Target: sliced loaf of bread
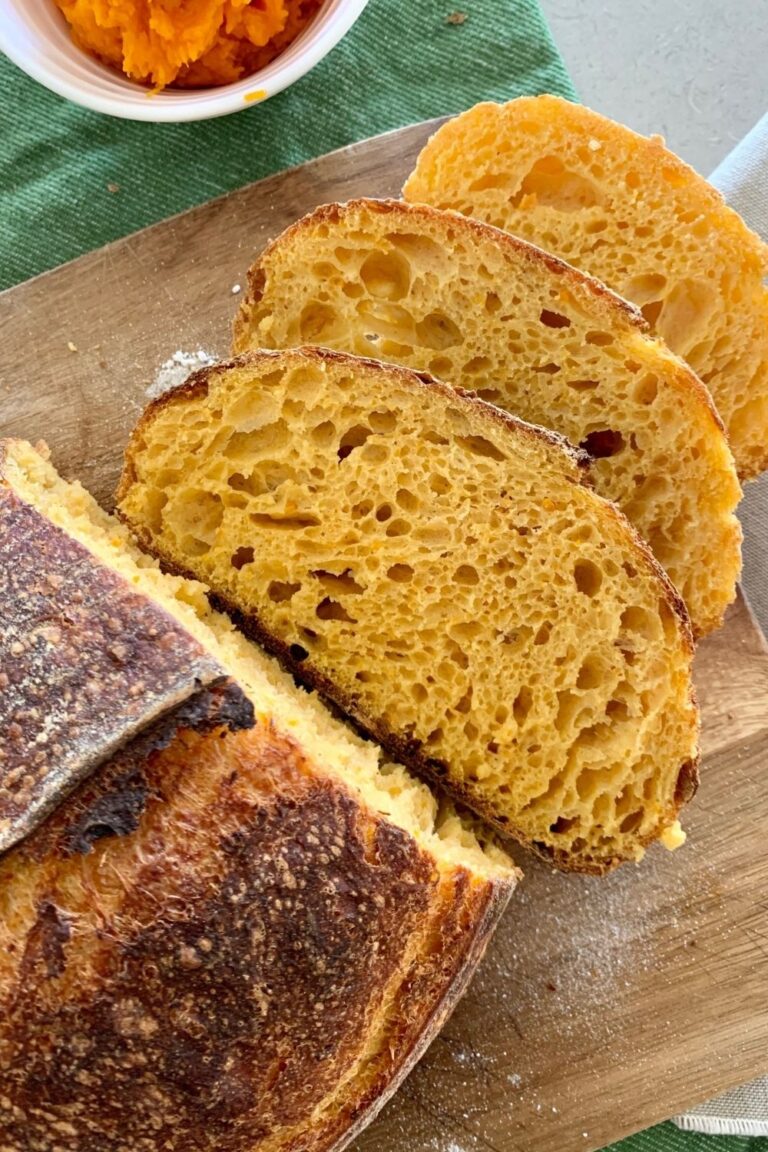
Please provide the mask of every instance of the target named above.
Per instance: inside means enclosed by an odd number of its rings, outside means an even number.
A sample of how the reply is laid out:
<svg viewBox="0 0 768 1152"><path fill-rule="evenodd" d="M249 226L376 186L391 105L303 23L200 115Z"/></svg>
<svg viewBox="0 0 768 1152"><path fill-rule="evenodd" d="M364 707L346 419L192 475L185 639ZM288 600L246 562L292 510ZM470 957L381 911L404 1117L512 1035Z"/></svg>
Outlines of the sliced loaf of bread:
<svg viewBox="0 0 768 1152"><path fill-rule="evenodd" d="M553 252L598 278L641 307L646 318L674 352L685 358L709 388L726 427L741 477L755 477L768 466L768 248L705 180L666 148L660 136L645 137L584 107L550 95L520 98L504 105L483 102L442 126L427 144L402 192L407 200L455 210L513 232Z"/></svg>
<svg viewBox="0 0 768 1152"><path fill-rule="evenodd" d="M740 527L734 511L741 492L723 428L705 387L685 364L648 335L640 313L592 279L525 242L480 223L421 205L365 200L323 207L298 222L270 245L250 271L250 288L235 323L235 349L288 347L311 342L428 370L453 385L478 391L481 396L520 417L556 430L592 454L595 489L618 504L648 543L685 600L697 635L715 630L733 597L740 568Z"/></svg>
<svg viewBox="0 0 768 1152"><path fill-rule="evenodd" d="M250 354L199 373L149 406L130 439L118 495L119 513L141 542L170 569L202 578L243 627L270 647L298 677L320 689L400 760L449 789L501 831L509 832L562 868L599 872L641 855L645 845L666 833L696 785L697 715L691 692L692 643L685 606L623 514L580 482L587 460L558 437L413 371L320 349Z"/></svg>
<svg viewBox="0 0 768 1152"><path fill-rule="evenodd" d="M4 464L21 499L185 629L246 691L253 705L254 726L237 732L180 730L171 741L150 731L138 757L122 753L101 766L32 833L0 858L0 1146L11 1149L141 1149L145 1152L278 1152L299 1147L318 1152L343 1145L371 1119L417 1060L465 987L518 875L509 859L497 846L477 840L470 822L345 727L209 606L203 586L164 574L78 484L67 485L31 446L12 441ZM57 611L56 588L49 589L51 615Z"/></svg>

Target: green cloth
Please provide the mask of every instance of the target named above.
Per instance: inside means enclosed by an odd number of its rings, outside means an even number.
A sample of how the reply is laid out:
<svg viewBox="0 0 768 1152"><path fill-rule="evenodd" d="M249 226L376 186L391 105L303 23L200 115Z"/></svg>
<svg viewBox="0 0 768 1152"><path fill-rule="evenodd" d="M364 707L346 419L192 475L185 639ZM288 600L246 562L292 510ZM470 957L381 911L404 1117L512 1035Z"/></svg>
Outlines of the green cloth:
<svg viewBox="0 0 768 1152"><path fill-rule="evenodd" d="M2 217L0 236L0 287L5 287L165 217L264 176L359 139L416 121L463 109L481 99L508 99L520 94L547 91L574 96L571 84L535 0L374 0L344 41L303 80L270 101L222 119L182 125L156 125L119 121L73 106L33 83L6 60L0 58L0 158ZM684 1133L666 1123L614 1146L614 1152L768 1152L768 1140L708 1137ZM467 14L464 23L449 23L447 17L457 9Z"/></svg>
<svg viewBox="0 0 768 1152"><path fill-rule="evenodd" d="M342 43L304 79L269 101L220 119L184 124L148 124L117 120L71 105L36 84L0 57L0 168L4 201L0 242L0 289L158 220L264 176L370 135L464 108L481 99L502 98L548 90L572 95L570 82L534 0L374 0ZM458 8L468 14L463 24L449 24L446 17Z"/></svg>
<svg viewBox="0 0 768 1152"><path fill-rule="evenodd" d="M604 1152L768 1152L768 1138L760 1138L712 1136L682 1131L669 1122L647 1130L614 1145Z"/></svg>

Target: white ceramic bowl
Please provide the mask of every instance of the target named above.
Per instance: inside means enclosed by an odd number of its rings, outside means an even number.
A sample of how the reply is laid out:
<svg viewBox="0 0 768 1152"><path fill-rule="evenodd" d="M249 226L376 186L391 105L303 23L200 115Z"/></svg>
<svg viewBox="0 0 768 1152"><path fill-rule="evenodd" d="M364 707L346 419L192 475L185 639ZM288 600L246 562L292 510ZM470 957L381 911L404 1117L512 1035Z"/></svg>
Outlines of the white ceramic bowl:
<svg viewBox="0 0 768 1152"><path fill-rule="evenodd" d="M198 90L168 90L152 93L94 60L72 43L67 25L53 0L0 0L0 49L30 76L56 93L91 109L126 119L160 122L192 121L219 116L251 106L279 92L304 75L337 44L365 8L368 0L328 0L312 22L285 51L265 68L238 82L214 88Z"/></svg>

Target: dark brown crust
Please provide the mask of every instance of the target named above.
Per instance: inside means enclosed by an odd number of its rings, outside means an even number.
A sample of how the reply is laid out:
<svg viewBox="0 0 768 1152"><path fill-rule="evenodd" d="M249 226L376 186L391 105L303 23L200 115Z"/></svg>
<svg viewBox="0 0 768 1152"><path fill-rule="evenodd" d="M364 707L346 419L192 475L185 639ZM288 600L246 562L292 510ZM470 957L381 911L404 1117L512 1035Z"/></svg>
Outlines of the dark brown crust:
<svg viewBox="0 0 768 1152"><path fill-rule="evenodd" d="M0 964L0 1141L11 1152L89 1152L130 1147L131 1152L238 1152L339 1149L373 1117L428 1045L465 987L514 885L514 879L484 880L459 867L442 869L407 834L368 810L342 785L319 776L294 743L262 722L255 729L226 737L190 735L149 757L136 771L147 798L135 831L96 844L92 873L122 877L116 908L98 894L83 908L65 882L73 866L67 842L73 816L112 792L121 778L119 767L105 766L75 795L31 837L0 862L0 889L13 904L15 886L35 909L17 943L22 961ZM206 785L205 820L191 821L186 800L200 780Z"/></svg>
<svg viewBox="0 0 768 1152"><path fill-rule="evenodd" d="M98 782L90 795L87 787L80 789L68 809L69 823L59 848L63 855L89 853L96 842L111 836L125 836L137 830L149 795L144 776L144 766L151 755L168 747L181 730L203 734L215 730L234 732L250 729L255 723L254 707L232 679L224 679L218 683L202 689L169 714L161 718L112 757L109 766L110 788ZM37 844L45 841L45 829L41 829Z"/></svg>
<svg viewBox="0 0 768 1152"><path fill-rule="evenodd" d="M411 980L406 984L397 1010L400 1016L400 1042L405 1050L399 1068L390 1070L394 1061L390 1060L381 1067L363 1102L352 1113L351 1120L337 1118L333 1124L334 1140L329 1152L340 1152L372 1122L426 1051L454 1010L470 982L509 900L511 888L498 883L485 885L487 890L461 908L458 897L462 890L466 891L466 879L457 875L455 886L456 896L450 912L439 925L443 951L452 961L443 961L442 995L436 997L430 992L434 981L430 962L422 962ZM429 1019L422 1023L420 1032L406 1022L422 1019L425 1005L434 1004ZM320 1133L319 1140L308 1146L307 1152L322 1152L327 1135Z"/></svg>
<svg viewBox="0 0 768 1152"><path fill-rule="evenodd" d="M265 268L273 254L302 233L321 224L336 225L360 209L382 215L397 215L415 220L419 226L424 223L454 228L476 240L495 245L506 255L544 266L554 275L561 276L572 290L585 292L611 313L612 322L627 324L647 337L650 344L661 342L650 334L650 326L638 307L615 292L600 281L532 243L484 222L453 211L401 200L381 200L370 198L360 198L348 202L323 205L301 218L268 244L248 271L248 291L233 322L234 347L246 347L250 312L262 299L266 282ZM694 395L721 433L725 434L725 427L708 389L691 368L680 357L675 357L666 376L679 388Z"/></svg>
<svg viewBox="0 0 768 1152"><path fill-rule="evenodd" d="M700 758L688 761L682 765L678 777L675 795L675 803L680 807L690 802L696 794L699 784L699 768Z"/></svg>
<svg viewBox="0 0 768 1152"><path fill-rule="evenodd" d="M4 447L0 444L0 732L0 852L31 831L65 795L121 746L159 717L171 713L206 685L222 680L226 673L210 654L166 612L13 491L11 480L3 472Z"/></svg>
<svg viewBox="0 0 768 1152"><path fill-rule="evenodd" d="M356 701L307 660L296 661L289 646L271 632L256 613L242 614L237 605L215 590L215 602L235 620L241 630L269 650L294 676L329 700L364 733L379 742L389 754L423 777L440 785L460 802L471 808L503 835L513 837L562 870L601 874L623 862L618 859L598 860L568 856L529 840L522 830L499 820L498 815L446 776L436 759L424 755L417 741L402 738L380 719L361 713ZM144 548L159 559L166 570L193 579L196 574L162 553L142 524L134 524L124 514L120 504L136 479L133 464L135 445L141 442L142 429L163 406L207 395L210 377L218 372L276 360L293 364L299 358L343 364L352 369L382 370L380 363L321 348L303 348L278 351L261 350L243 354L222 364L200 370L180 386L154 401L143 413L126 448L124 468L116 496L117 514L123 518ZM584 467L578 453L561 437L521 421L469 394L457 391L425 374L386 364L382 369L410 386L427 385L455 403L457 395L475 411L498 426L532 434L546 443L565 447L572 461ZM681 645L687 657L692 658L694 650L693 636L685 603L645 543L617 506L596 496L607 515L613 517L642 558L651 577L657 581L666 602L677 623ZM680 805L676 797L669 812L663 814L655 835L650 835L644 843L650 843L676 818ZM681 766L680 773L695 779L695 764ZM695 698L691 687L690 703L695 710Z"/></svg>

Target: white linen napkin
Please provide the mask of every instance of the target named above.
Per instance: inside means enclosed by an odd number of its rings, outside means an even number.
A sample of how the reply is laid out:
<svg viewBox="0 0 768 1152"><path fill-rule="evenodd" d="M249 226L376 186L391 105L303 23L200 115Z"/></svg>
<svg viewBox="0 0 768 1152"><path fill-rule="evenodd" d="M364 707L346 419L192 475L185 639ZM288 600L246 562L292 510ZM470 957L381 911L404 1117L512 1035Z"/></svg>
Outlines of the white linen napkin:
<svg viewBox="0 0 768 1152"><path fill-rule="evenodd" d="M710 180L723 194L730 205L740 213L750 227L768 241L768 113L711 174ZM699 1132L753 1136L768 1136L768 1075L722 1095L683 1115L673 1118L680 1128ZM745 533L743 586L763 631L768 634L768 473L758 481L747 484L739 512Z"/></svg>

